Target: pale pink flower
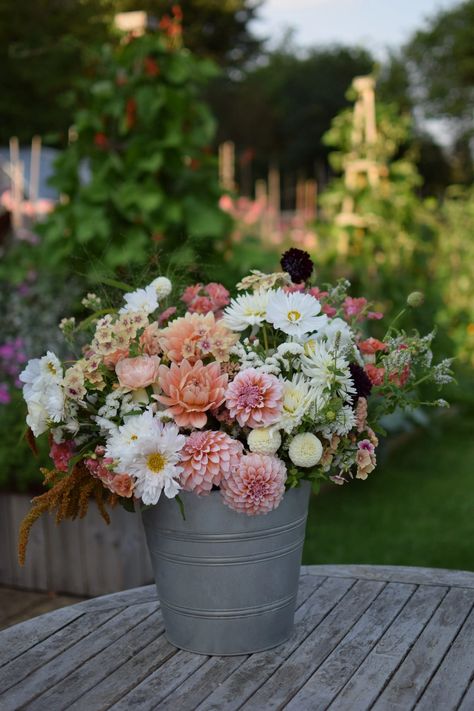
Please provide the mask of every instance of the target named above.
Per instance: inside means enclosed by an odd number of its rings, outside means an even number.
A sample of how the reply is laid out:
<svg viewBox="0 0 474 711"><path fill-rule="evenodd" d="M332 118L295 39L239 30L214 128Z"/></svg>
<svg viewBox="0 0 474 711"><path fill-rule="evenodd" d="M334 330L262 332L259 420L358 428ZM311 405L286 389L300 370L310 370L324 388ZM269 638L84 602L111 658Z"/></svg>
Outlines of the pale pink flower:
<svg viewBox="0 0 474 711"><path fill-rule="evenodd" d="M49 454L54 463L55 469L62 472L68 472L69 463L75 452L75 442L72 440L66 440L60 443L52 442Z"/></svg>
<svg viewBox="0 0 474 711"><path fill-rule="evenodd" d="M384 316L385 315L381 312L375 312L369 311L367 314L367 319L372 320L381 320Z"/></svg>
<svg viewBox="0 0 474 711"><path fill-rule="evenodd" d="M283 384L273 375L261 372L253 368L248 368L238 373L228 387L225 395L227 407L231 417L236 419L241 427L265 427L275 423L281 415L283 398Z"/></svg>
<svg viewBox="0 0 474 711"><path fill-rule="evenodd" d="M199 293L202 288L202 284L198 283L198 284L188 286L184 291L182 295L181 299L185 304L190 305L194 300L194 299L198 297Z"/></svg>
<svg viewBox="0 0 474 711"><path fill-rule="evenodd" d="M222 374L219 364L214 362L204 366L201 360L192 365L187 360L183 360L179 365L172 363L170 367L161 365L159 369L159 383L165 395L154 395L155 399L168 407L166 413L173 417L178 427L192 427L201 428L205 426L207 421L207 411L218 408L223 402L225 398L225 391L228 381L228 374Z"/></svg>
<svg viewBox="0 0 474 711"><path fill-rule="evenodd" d="M214 486L219 486L222 477L230 476L231 472L237 467L243 448L241 443L223 432L207 430L202 432L194 432L187 438L184 446L180 453L180 465L183 471L180 476L180 482L184 489L199 494L208 494Z"/></svg>
<svg viewBox="0 0 474 711"><path fill-rule="evenodd" d="M285 491L286 469L284 462L273 456L255 454L242 455L238 466L231 470L230 475L222 478L221 485L222 496L225 504L236 511L251 515L267 513L279 506Z"/></svg>
<svg viewBox="0 0 474 711"><path fill-rule="evenodd" d="M154 322L146 327L140 337L139 342L145 355L154 356L161 352L159 341L160 332L159 330L158 323Z"/></svg>
<svg viewBox="0 0 474 711"><path fill-rule="evenodd" d="M172 362L179 362L184 359L192 363L200 359L211 356L219 362L228 360L230 348L237 342L239 336L229 329L221 322L216 320L213 313L208 313L204 315L187 313L186 315L171 322L162 332L160 342L163 351Z"/></svg>
<svg viewBox="0 0 474 711"><path fill-rule="evenodd" d="M117 363L115 369L119 382L120 386L133 390L146 387L157 381L160 359L156 356L143 355L132 358L124 358Z"/></svg>
<svg viewBox="0 0 474 711"><path fill-rule="evenodd" d="M192 313L206 314L214 311L214 307L213 303L211 299L205 296L199 296L195 298L189 307L189 311Z"/></svg>
<svg viewBox="0 0 474 711"><path fill-rule="evenodd" d="M97 447L95 451L95 456L84 460L85 465L91 475L95 478L99 479L105 488L121 497L130 498L133 494L134 482L131 476L126 473L116 473L111 470L113 463L112 459L103 457L104 447Z"/></svg>
<svg viewBox="0 0 474 711"><path fill-rule="evenodd" d="M206 285L205 290L212 301L214 306L214 310L222 309L230 303L230 296L229 292L221 283L212 282Z"/></svg>
<svg viewBox="0 0 474 711"><path fill-rule="evenodd" d="M356 457L357 469L356 477L363 480L367 479L369 473L370 473L376 468L376 461L375 448L368 438L358 442L358 449Z"/></svg>
<svg viewBox="0 0 474 711"><path fill-rule="evenodd" d="M129 348L122 348L114 351L108 354L103 357L103 361L107 368L111 369L115 367L119 361L123 359L128 357L129 353Z"/></svg>
<svg viewBox="0 0 474 711"><path fill-rule="evenodd" d="M343 307L345 318L349 320L355 317L357 320L361 320L364 318L363 313L369 303L365 297L355 298L347 296L343 303Z"/></svg>

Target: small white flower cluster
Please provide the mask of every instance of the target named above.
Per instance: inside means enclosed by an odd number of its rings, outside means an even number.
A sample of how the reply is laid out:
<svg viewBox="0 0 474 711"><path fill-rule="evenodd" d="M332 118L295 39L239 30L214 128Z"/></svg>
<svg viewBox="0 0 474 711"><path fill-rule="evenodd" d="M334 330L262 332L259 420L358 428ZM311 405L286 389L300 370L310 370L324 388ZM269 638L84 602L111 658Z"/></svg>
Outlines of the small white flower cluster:
<svg viewBox="0 0 474 711"><path fill-rule="evenodd" d="M452 375L451 367L453 360L448 358L441 361L441 362L434 366L433 371L433 378L434 382L438 385L443 385L451 383L454 379Z"/></svg>

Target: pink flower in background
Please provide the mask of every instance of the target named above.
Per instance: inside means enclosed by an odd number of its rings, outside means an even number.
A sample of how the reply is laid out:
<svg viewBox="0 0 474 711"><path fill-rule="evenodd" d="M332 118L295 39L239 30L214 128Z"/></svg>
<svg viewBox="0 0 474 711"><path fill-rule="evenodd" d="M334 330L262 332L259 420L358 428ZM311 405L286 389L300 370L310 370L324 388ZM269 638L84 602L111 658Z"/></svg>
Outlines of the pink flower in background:
<svg viewBox="0 0 474 711"><path fill-rule="evenodd" d="M338 309L326 303L321 305L321 309L322 313L326 315L330 318L333 318L336 314Z"/></svg>
<svg viewBox="0 0 474 711"><path fill-rule="evenodd" d="M189 305L198 297L199 293L202 288L202 284L198 283L198 284L188 286L184 291L181 299L185 304Z"/></svg>
<svg viewBox="0 0 474 711"><path fill-rule="evenodd" d="M226 306L230 303L230 293L221 283L212 282L206 285L205 290L214 304L215 308L220 309Z"/></svg>
<svg viewBox="0 0 474 711"><path fill-rule="evenodd" d="M367 314L367 319L372 320L381 320L384 316L385 315L381 312L375 312L369 311Z"/></svg>
<svg viewBox="0 0 474 711"><path fill-rule="evenodd" d="M320 301L329 295L329 292L327 291L322 290L318 287L313 287L308 290L308 293Z"/></svg>
<svg viewBox="0 0 474 711"><path fill-rule="evenodd" d="M241 457L239 465L231 470L230 475L222 478L221 487L224 503L231 508L241 513L252 515L267 513L279 505L285 492L286 468L283 461L273 456L254 454L249 454Z"/></svg>
<svg viewBox="0 0 474 711"><path fill-rule="evenodd" d="M167 323L172 316L176 313L177 309L176 307L172 306L170 306L161 313L158 319L158 323L160 327L161 326Z"/></svg>
<svg viewBox="0 0 474 711"><path fill-rule="evenodd" d="M283 385L274 375L263 373L251 367L238 373L228 387L225 395L226 399L226 404L231 416L237 420L241 427L265 427L275 423L278 419L282 411Z"/></svg>
<svg viewBox="0 0 474 711"><path fill-rule="evenodd" d="M59 471L67 473L70 460L75 455L75 442L72 440L66 440L61 443L52 442L49 454L54 463L55 468Z"/></svg>
<svg viewBox="0 0 474 711"><path fill-rule="evenodd" d="M289 286L284 286L282 290L286 293L305 292L305 287L304 283L300 284L293 284Z"/></svg>
<svg viewBox="0 0 474 711"><path fill-rule="evenodd" d="M0 383L0 404L4 405L10 403L11 399L11 397L8 386L4 383Z"/></svg>
<svg viewBox="0 0 474 711"><path fill-rule="evenodd" d="M358 344L361 352L365 355L373 355L380 351L387 351L388 345L375 338L371 337L362 341Z"/></svg>
<svg viewBox="0 0 474 711"><path fill-rule="evenodd" d="M214 311L214 306L212 300L205 296L197 296L189 306L189 311L192 313L198 313L205 314Z"/></svg>
<svg viewBox="0 0 474 711"><path fill-rule="evenodd" d="M358 320L362 320L364 317L362 313L366 308L368 304L366 297L355 298L347 296L343 303L343 308L346 319L350 320L355 317Z"/></svg>
<svg viewBox="0 0 474 711"><path fill-rule="evenodd" d="M228 291L222 284L212 282L206 285L196 284L186 288L181 298L187 304L189 313L206 314L212 312L219 316L223 308L230 303L230 295Z"/></svg>
<svg viewBox="0 0 474 711"><path fill-rule="evenodd" d="M125 358L119 361L115 366L115 370L121 387L132 389L144 388L157 381L160 359L156 356L150 356L145 355L132 358Z"/></svg>
<svg viewBox="0 0 474 711"><path fill-rule="evenodd" d="M219 407L225 399L225 391L228 380L227 374L222 374L219 364L215 362L205 366L199 360L192 366L187 360L183 360L179 365L172 363L170 367L162 365L159 368L159 382L164 394L153 396L160 402L168 407L167 412L175 421L178 426L202 428L206 425L208 411Z"/></svg>
<svg viewBox="0 0 474 711"><path fill-rule="evenodd" d="M180 453L180 465L183 470L180 476L180 482L185 490L192 491L197 494L208 494L214 486L219 486L222 477L230 476L231 472L237 467L244 448L239 441L232 438L224 432L207 430L202 432L194 432L188 437L184 446Z"/></svg>
<svg viewBox="0 0 474 711"><path fill-rule="evenodd" d="M385 368L381 367L377 367L376 365L370 363L365 365L365 371L371 382L375 386L379 386L383 384L385 376Z"/></svg>

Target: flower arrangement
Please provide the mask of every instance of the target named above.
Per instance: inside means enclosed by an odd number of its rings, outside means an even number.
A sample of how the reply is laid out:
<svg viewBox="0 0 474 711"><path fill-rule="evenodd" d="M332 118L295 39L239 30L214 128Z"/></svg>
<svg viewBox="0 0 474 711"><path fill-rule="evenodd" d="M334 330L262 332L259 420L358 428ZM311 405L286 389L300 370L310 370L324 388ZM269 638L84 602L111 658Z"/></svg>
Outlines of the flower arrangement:
<svg viewBox="0 0 474 711"><path fill-rule="evenodd" d="M322 289L313 282L313 264L308 254L293 247L282 256L282 272L267 274L255 271L238 283L234 299L220 283L189 285L181 295L172 295L172 283L162 275L142 289L125 291L122 305L117 310L105 309L96 294L88 294L82 303L94 312L79 326L74 319L63 319L59 327L71 342L89 328L90 338L78 360L63 365L54 353L29 361L20 376L28 409L27 424L33 437L49 433L53 468L43 472L49 489L33 501L33 508L23 522L20 539L20 560L24 560L28 533L34 521L45 511L56 511L56 520L85 515L89 499L94 496L104 517L108 521L107 507L120 502L127 507L155 505L162 496L179 499L181 489L203 497L218 488L226 507L250 515L264 514L278 507L288 488L298 486L302 478L311 481L315 492L324 480L344 484L354 479L364 480L375 470L380 417L398 408L418 407L417 385L426 380L441 385L451 380L450 359L433 365L431 346L433 335L407 334L390 324L382 341L368 335L369 323L384 318L362 297L349 296L347 280ZM407 301L414 308L423 296L414 292ZM444 400L424 404L444 406Z"/></svg>

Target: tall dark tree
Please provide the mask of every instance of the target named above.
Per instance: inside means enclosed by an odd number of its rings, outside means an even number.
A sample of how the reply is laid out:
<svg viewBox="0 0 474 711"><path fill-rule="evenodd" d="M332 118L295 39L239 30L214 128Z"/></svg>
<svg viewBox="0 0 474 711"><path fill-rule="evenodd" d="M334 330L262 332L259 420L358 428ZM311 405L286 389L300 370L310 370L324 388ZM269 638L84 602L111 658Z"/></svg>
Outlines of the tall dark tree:
<svg viewBox="0 0 474 711"><path fill-rule="evenodd" d="M27 140L36 133L45 134L66 130L70 121L69 109L61 104L60 96L82 72L88 46L102 41L107 37L113 12L114 0L0 0L0 142L5 142L12 135L18 135L21 140Z"/></svg>

